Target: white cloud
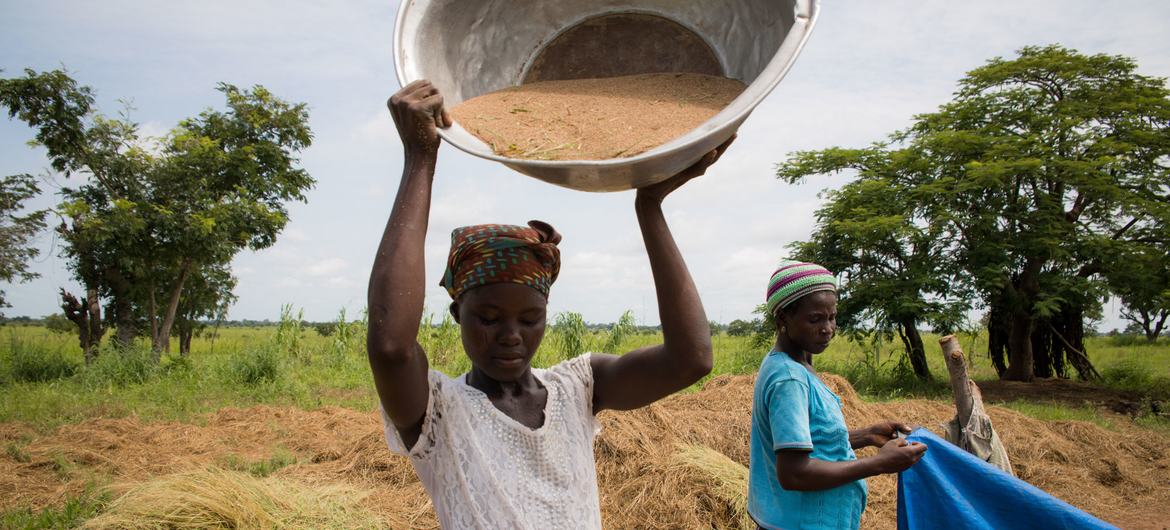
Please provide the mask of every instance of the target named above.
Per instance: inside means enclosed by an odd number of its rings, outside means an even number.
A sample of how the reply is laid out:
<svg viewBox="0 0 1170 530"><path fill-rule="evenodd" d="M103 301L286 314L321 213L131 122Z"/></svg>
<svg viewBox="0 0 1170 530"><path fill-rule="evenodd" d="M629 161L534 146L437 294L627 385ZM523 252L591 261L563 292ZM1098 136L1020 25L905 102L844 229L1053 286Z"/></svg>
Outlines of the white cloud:
<svg viewBox="0 0 1170 530"><path fill-rule="evenodd" d="M291 222L272 249L238 256L233 267L240 280L234 318L274 318L282 301L306 308L306 319L329 319L341 308L363 306L365 277L392 203L401 167L401 146L384 102L396 88L390 50L397 1L355 0L341 5L313 0L253 0L244 5L224 0L178 3L114 0L99 3L64 0L13 3L0 18L0 32L11 40L0 65L9 74L27 65L42 70L66 64L81 82L95 86L104 112L117 111L117 97L133 98L144 135L162 135L182 118L223 102L212 89L220 79L244 86L261 83L283 98L308 103L316 142L301 158L318 182L306 205L290 206ZM1114 5L1088 0L949 2L841 0L823 3L818 25L789 75L740 128L740 138L717 165L666 201L667 216L712 318L748 318L771 268L790 242L810 237L820 190L841 185L848 177L817 177L795 187L774 179L775 165L791 151L832 146L864 146L910 124L913 114L931 111L949 99L963 73L997 55L1009 56L1022 45L1058 42L1085 52L1135 56L1144 75L1170 77L1170 41L1164 37L1170 4L1146 0ZM563 272L552 299L553 311L577 310L593 321L611 321L630 308L644 321L655 323L654 291L632 205L633 194L587 194L556 188L444 145L435 182L426 252L427 302L441 311L448 301L437 280L445 261L451 228L483 222L521 223L533 217L549 221L565 235ZM5 313L39 315L55 311L55 289L73 281L55 251L35 266L44 278L5 289L15 305ZM30 131L18 122L0 120L0 174L36 172L47 165L42 152L25 148Z"/></svg>
<svg viewBox="0 0 1170 530"><path fill-rule="evenodd" d="M335 257L326 259L312 264L305 268L305 272L311 276L326 276L333 275L348 268L349 262L342 258Z"/></svg>

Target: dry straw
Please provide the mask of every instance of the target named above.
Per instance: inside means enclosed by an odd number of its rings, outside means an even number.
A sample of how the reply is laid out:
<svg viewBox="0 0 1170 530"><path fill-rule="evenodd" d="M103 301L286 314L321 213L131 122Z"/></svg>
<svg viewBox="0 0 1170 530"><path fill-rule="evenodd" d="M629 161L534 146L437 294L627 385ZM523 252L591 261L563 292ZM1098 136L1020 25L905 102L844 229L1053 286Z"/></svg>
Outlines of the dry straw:
<svg viewBox="0 0 1170 530"><path fill-rule="evenodd" d="M327 408L309 411L292 408L258 407L247 409L225 409L209 416L205 425L165 422L145 423L135 419L85 421L33 439L21 447L21 458L0 453L0 509L57 505L84 490L85 473L97 473L144 485L90 525L142 528L150 524L130 524L142 514L219 514L198 524L214 526L216 521L233 520L243 529L251 521L263 527L274 521L287 527L362 526L361 507L379 516L379 526L394 528L438 528L432 507L409 462L388 452L377 413ZM722 376L710 380L702 391L673 396L651 406L628 412L604 412L598 417L604 427L595 445L603 522L608 529L740 528L744 521L737 473L747 465L753 380L750 376ZM988 409L1019 477L1070 503L1123 528L1162 528L1170 515L1170 438L1116 419L1110 431L1088 422L1037 420L994 405ZM842 377L821 375L842 398L847 423L854 428L891 418L935 428L955 415L953 404L941 401L912 400L884 403L864 403ZM278 445L296 454L299 461L264 480L233 474L238 483L212 486L203 471L229 454L251 461L267 458ZM895 528L896 512L894 476L869 478L870 493L862 527L868 529ZM57 460L72 462L77 472L53 471ZM338 515L354 514L353 522L333 523ZM12 428L0 435L35 436ZM329 491L358 491L323 499ZM300 499L290 506L279 503L280 499ZM119 514L127 518L116 524L109 518ZM167 477L174 470L198 470ZM221 491L233 491L227 499L215 495ZM151 524L181 528L178 524L160 522Z"/></svg>
<svg viewBox="0 0 1170 530"><path fill-rule="evenodd" d="M87 522L82 529L209 529L280 528L284 529L381 528L379 518L356 505L365 494L351 487L336 485L314 488L290 480L258 479L247 474L211 467L205 470L168 475L140 484L112 502L105 513Z"/></svg>

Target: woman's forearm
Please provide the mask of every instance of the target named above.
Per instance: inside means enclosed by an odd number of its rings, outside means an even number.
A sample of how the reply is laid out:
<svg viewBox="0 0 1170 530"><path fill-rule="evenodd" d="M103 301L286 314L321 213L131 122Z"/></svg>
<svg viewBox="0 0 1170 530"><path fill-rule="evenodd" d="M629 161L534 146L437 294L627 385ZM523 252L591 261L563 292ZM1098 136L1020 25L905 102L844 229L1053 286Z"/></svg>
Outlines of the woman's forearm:
<svg viewBox="0 0 1170 530"><path fill-rule="evenodd" d="M423 309L425 288L424 251L436 158L433 153L408 154L395 202L376 254L368 291L370 353L379 353L385 355L408 355L413 352Z"/></svg>
<svg viewBox="0 0 1170 530"><path fill-rule="evenodd" d="M778 458L777 473L781 486L787 490L798 491L818 491L836 487L882 473L872 458L847 461L833 462L807 457L800 459L790 459Z"/></svg>
<svg viewBox="0 0 1170 530"><path fill-rule="evenodd" d="M654 281L663 333L663 352L671 365L672 371L689 384L711 371L712 357L709 325L696 287L664 217L660 201L652 197L639 196L636 200L636 212L646 248Z"/></svg>

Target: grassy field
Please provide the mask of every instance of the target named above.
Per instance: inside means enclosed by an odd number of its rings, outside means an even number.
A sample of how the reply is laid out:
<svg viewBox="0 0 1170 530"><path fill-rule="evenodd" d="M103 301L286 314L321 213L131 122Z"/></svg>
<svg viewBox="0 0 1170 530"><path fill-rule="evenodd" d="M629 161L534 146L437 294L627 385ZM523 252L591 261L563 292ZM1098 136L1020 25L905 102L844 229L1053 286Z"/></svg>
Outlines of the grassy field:
<svg viewBox="0 0 1170 530"><path fill-rule="evenodd" d="M157 364L145 343L124 351L104 349L96 363L85 367L75 336L54 332L39 326L0 326L0 424L22 423L38 434L91 418L136 416L143 420L173 420L203 424L207 414L226 407L248 407L261 404L313 409L330 405L365 411L374 408L376 398L364 352L365 324L360 321L341 320L327 336L286 314L278 325L253 328L222 328L195 338L190 356L164 355ZM1148 412L1150 401L1170 402L1170 342L1150 343L1130 337L1095 337L1088 340L1087 351L1104 378L1091 388L1139 395L1147 410L1132 419L1103 411L1100 407L1021 398L998 403L1038 419L1089 421L1110 430L1122 421L1170 435L1170 419ZM841 337L816 359L818 369L846 376L866 401L886 401L922 397L949 400L950 391L936 337L927 336L928 358L933 378L924 382L912 376L898 343L857 343ZM538 352L534 364L544 367L585 351L623 352L661 342L661 333L637 332L630 317L606 331L589 331L577 315L557 316ZM73 526L100 513L109 504L108 477L93 476L91 489L42 510L20 508L0 513L0 528L60 528ZM420 332L419 340L428 352L432 366L452 375L466 371L470 365L462 352L457 325L449 320L432 319ZM715 365L712 375L753 373L769 346L752 338L714 335ZM982 335L960 336L976 380L994 380L997 376L986 354L986 338ZM276 451L270 458L254 461L238 458L220 464L260 477L297 461L292 453ZM6 440L4 450L13 462L29 462L25 447L34 435ZM62 477L76 475L75 465L62 458L58 469Z"/></svg>
<svg viewBox="0 0 1170 530"><path fill-rule="evenodd" d="M243 407L259 404L289 405L309 409L329 405L366 410L377 402L364 353L365 325L360 321L347 321L327 337L287 316L276 326L256 328L222 328L195 338L189 358L167 355L156 365L145 344L127 351L103 350L97 362L85 367L75 337L35 326L7 326L0 328L0 422L23 422L41 430L90 418L136 415L144 419L197 420L199 415L226 407ZM927 337L928 357L934 379L924 382L912 377L899 344L861 344L839 337L817 360L818 369L846 376L863 396L872 400L949 396L945 368L934 337ZM1093 337L1086 344L1091 358L1104 377L1103 386L1136 392L1156 401L1170 398L1170 344L1164 341L1152 344L1126 337ZM588 331L576 315L559 315L538 351L534 364L544 367L584 351L622 352L662 341L660 334L637 333L629 319L607 331ZM432 366L453 375L468 370L455 323L435 319L420 331L420 341L429 354ZM751 338L722 335L714 336L715 366L711 376L754 372L769 345L753 344ZM983 335L960 336L977 381L995 379ZM1044 419L1059 419L1072 413L1082 418L1090 413L1018 403L1014 408Z"/></svg>

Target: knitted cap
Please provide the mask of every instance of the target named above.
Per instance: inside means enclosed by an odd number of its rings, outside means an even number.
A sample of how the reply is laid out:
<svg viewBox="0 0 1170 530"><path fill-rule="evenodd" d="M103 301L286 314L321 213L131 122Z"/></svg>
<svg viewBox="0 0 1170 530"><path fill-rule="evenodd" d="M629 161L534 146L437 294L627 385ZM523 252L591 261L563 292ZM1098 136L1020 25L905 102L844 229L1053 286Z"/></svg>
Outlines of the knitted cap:
<svg viewBox="0 0 1170 530"><path fill-rule="evenodd" d="M816 264L786 260L781 262L769 281L766 297L767 307L769 315L775 315L779 309L785 308L804 296L817 291L837 291L837 283L833 274L823 267Z"/></svg>

